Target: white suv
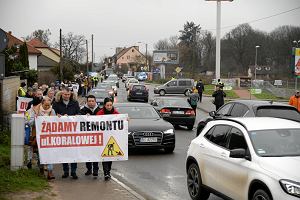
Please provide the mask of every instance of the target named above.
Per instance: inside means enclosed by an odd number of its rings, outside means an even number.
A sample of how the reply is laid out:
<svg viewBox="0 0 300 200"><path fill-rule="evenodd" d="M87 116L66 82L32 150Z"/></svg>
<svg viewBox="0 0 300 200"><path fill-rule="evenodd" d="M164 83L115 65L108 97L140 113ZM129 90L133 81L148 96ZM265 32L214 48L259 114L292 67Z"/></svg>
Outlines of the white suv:
<svg viewBox="0 0 300 200"><path fill-rule="evenodd" d="M221 197L239 200L244 200L248 199L255 200L279 200L300 199L300 123L283 119L261 117L263 118L237 118L217 120L209 122L198 137L191 142L187 155L186 165L187 177L187 185L189 193L192 199L208 199L211 192Z"/></svg>

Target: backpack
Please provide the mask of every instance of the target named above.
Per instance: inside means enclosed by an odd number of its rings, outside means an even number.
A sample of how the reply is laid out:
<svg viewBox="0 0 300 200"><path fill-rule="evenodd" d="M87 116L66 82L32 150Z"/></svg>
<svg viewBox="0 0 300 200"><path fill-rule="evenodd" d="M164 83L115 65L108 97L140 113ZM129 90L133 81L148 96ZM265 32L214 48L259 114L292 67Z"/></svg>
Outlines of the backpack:
<svg viewBox="0 0 300 200"><path fill-rule="evenodd" d="M190 98L190 102L191 106L196 106L198 101L198 96L194 95L193 94Z"/></svg>

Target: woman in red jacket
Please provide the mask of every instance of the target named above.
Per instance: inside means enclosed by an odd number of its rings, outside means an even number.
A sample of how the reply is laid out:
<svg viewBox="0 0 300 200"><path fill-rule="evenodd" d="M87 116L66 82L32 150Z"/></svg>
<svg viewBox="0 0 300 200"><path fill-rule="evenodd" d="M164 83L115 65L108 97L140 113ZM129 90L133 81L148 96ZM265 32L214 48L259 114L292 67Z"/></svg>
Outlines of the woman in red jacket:
<svg viewBox="0 0 300 200"><path fill-rule="evenodd" d="M119 113L113 106L113 102L112 98L106 97L104 100L104 105L102 109L98 111L96 115L104 115L115 114L119 114ZM103 169L104 173L105 180L109 180L111 177L110 172L112 164L112 161L105 161L107 162L102 162Z"/></svg>

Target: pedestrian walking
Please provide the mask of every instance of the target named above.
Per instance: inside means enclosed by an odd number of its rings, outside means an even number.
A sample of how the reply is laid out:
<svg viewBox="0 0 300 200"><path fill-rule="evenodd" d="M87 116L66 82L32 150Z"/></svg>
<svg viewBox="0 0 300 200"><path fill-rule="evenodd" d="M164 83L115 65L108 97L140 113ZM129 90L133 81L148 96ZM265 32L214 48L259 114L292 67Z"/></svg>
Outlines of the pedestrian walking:
<svg viewBox="0 0 300 200"><path fill-rule="evenodd" d="M30 141L32 148L33 146L34 151L37 155L38 161L38 166L40 170L40 174L43 175L44 175L44 165L40 164L39 154L37 144L36 138L35 121L36 117L41 116L55 116L55 112L51 104L51 99L47 96L42 99L41 103L36 106L35 106L28 110L29 118L29 124L32 128L31 143ZM55 179L54 175L53 174L53 164L48 164L47 167L47 176L48 180Z"/></svg>
<svg viewBox="0 0 300 200"><path fill-rule="evenodd" d="M201 104L202 101L202 96L204 89L204 84L203 84L201 79L197 82L196 87L197 91L198 89L199 100Z"/></svg>
<svg viewBox="0 0 300 200"><path fill-rule="evenodd" d="M98 111L97 114L98 115L104 115L115 114L119 114L119 113L113 106L113 100L111 98L107 97L104 100L104 104L103 108ZM112 164L112 161L105 161L107 162L102 162L103 169L104 175L106 181L110 179L111 177L110 173Z"/></svg>
<svg viewBox="0 0 300 200"><path fill-rule="evenodd" d="M216 91L213 92L212 97L214 97L214 101L213 102L216 107L216 112L224 103L224 97L226 97L226 93L223 90L223 89L222 85L217 85L216 87Z"/></svg>
<svg viewBox="0 0 300 200"><path fill-rule="evenodd" d="M191 106L193 109L196 115L197 104L200 98L199 99L199 95L196 91L195 89L193 92L193 93L190 94L188 101Z"/></svg>
<svg viewBox="0 0 300 200"><path fill-rule="evenodd" d="M86 104L80 111L81 114L84 115L96 115L98 111L99 113L100 108L97 105L96 101L96 97L93 95L88 95L86 99L87 103ZM97 177L98 175L99 165L98 167L98 162L86 162L87 173L86 171L85 175L88 176L92 174L93 174L94 177Z"/></svg>
<svg viewBox="0 0 300 200"><path fill-rule="evenodd" d="M76 99L76 95L70 91L69 87L64 87L63 89L56 94L55 101L53 104L53 108L58 116L71 116L80 114L80 109L78 101ZM77 167L77 163L71 163L71 175L73 179L78 179L76 172ZM67 178L69 175L69 164L67 163L63 163L63 169L64 173L61 178Z"/></svg>
<svg viewBox="0 0 300 200"><path fill-rule="evenodd" d="M294 106L300 113L300 94L299 90L296 90L294 95L291 96L289 100L289 105Z"/></svg>

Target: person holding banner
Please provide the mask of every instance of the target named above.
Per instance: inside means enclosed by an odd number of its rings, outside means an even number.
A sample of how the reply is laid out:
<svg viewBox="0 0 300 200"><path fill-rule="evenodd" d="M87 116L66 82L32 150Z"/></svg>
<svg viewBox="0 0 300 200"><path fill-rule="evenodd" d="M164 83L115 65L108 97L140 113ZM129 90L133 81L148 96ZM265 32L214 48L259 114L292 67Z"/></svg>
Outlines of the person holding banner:
<svg viewBox="0 0 300 200"><path fill-rule="evenodd" d="M36 106L41 103L41 102L43 98L43 91L41 89L37 89L35 93L34 94L33 100L29 102L26 110L29 110L31 107Z"/></svg>
<svg viewBox="0 0 300 200"><path fill-rule="evenodd" d="M29 118L29 122L28 122L32 127L32 133L30 141L31 145L34 150L32 151L37 153L38 163L38 164L40 171L41 174L44 175L44 166L40 164L39 160L39 155L37 143L36 139L35 122L36 117L41 116L54 116L56 115L54 109L52 109L51 103L51 99L48 97L44 97L41 102L41 103L36 106L35 106L28 110ZM54 175L53 174L53 166L52 164L48 164L47 166L48 174L47 176L48 180L55 179Z"/></svg>
<svg viewBox="0 0 300 200"><path fill-rule="evenodd" d="M113 102L112 98L108 97L107 96L104 100L104 104L103 108L98 111L96 115L101 115L116 114L120 114L113 106ZM103 169L104 175L104 177L106 181L110 179L111 177L110 173L112 164L112 161L105 161L107 162L102 162Z"/></svg>
<svg viewBox="0 0 300 200"><path fill-rule="evenodd" d="M93 95L88 95L86 99L87 103L86 104L80 111L82 115L96 115L96 114L100 109L97 105L96 101L96 97ZM86 171L85 175L88 176L92 174L96 177L98 176L99 165L98 167L98 162L88 162L86 163L87 173ZM92 169L93 167L93 171Z"/></svg>
<svg viewBox="0 0 300 200"><path fill-rule="evenodd" d="M53 108L55 111L58 117L62 116L66 116L79 115L80 113L80 109L78 101L76 99L76 95L70 91L69 87L64 87L63 89L56 94L55 102L53 104ZM78 176L76 175L77 163L71 163L71 175L73 179L78 179ZM61 178L67 178L69 175L69 164L67 163L63 163L63 169L64 173Z"/></svg>

